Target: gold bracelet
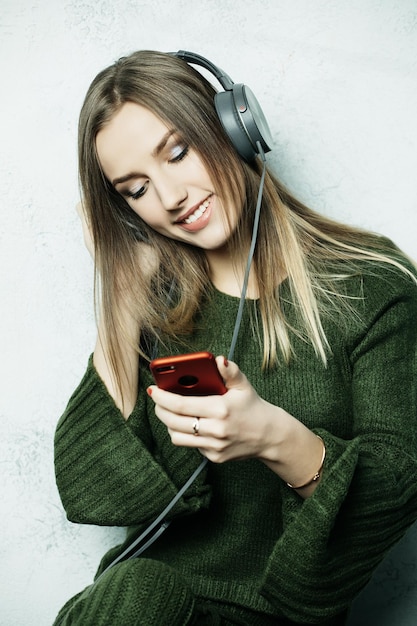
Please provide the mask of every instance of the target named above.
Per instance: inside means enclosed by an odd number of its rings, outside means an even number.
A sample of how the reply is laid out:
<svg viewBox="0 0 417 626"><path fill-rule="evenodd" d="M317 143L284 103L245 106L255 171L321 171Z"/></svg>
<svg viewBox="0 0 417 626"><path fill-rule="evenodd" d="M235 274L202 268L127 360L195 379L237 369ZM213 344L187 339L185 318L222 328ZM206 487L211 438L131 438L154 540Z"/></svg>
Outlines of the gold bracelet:
<svg viewBox="0 0 417 626"><path fill-rule="evenodd" d="M321 462L319 467L317 471L311 479L305 483L299 486L295 486L287 482L287 486L291 488L296 490L304 488L319 480L320 479L322 470L326 454L326 450L324 442L320 436L316 435L320 440L322 444L323 448L323 450Z"/></svg>

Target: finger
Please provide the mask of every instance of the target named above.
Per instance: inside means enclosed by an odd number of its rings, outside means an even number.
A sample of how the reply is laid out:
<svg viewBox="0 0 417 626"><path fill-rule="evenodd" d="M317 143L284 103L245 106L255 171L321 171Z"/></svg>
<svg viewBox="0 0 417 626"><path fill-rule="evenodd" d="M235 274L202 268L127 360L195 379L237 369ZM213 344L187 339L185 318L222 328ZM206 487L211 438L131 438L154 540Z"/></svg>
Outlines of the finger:
<svg viewBox="0 0 417 626"><path fill-rule="evenodd" d="M214 437L212 437L206 429L207 420L203 418L189 418L185 417L172 420L174 427L168 427L167 429L173 444L177 446L198 448L203 447L211 450L215 450L224 445Z"/></svg>
<svg viewBox="0 0 417 626"><path fill-rule="evenodd" d="M201 449L212 454L220 454L224 452L224 450L229 448L229 442L225 442L216 438L204 434L204 431L200 431L198 435L175 430L167 429L172 442L175 446Z"/></svg>
<svg viewBox="0 0 417 626"><path fill-rule="evenodd" d="M203 396L185 396L163 390L153 384L147 391L154 401L156 405L165 410L180 416L192 417L197 416L202 418L219 417L224 414L224 408L221 402L222 396L210 396L210 402L207 402L207 397Z"/></svg>
<svg viewBox="0 0 417 626"><path fill-rule="evenodd" d="M213 437L210 425L212 421L206 418L182 416L177 415L160 407L159 405L156 405L155 413L158 418L167 428L172 438L174 433L177 435L183 435L187 437Z"/></svg>
<svg viewBox="0 0 417 626"><path fill-rule="evenodd" d="M78 215L81 219L84 218L85 218L85 213L84 206L82 202L83 201L79 201L76 206L76 212L77 210Z"/></svg>
<svg viewBox="0 0 417 626"><path fill-rule="evenodd" d="M223 356L216 357L216 362L219 372L223 379L227 388L229 389L239 387L246 382L246 377L234 361L229 361Z"/></svg>
<svg viewBox="0 0 417 626"><path fill-rule="evenodd" d="M178 447L194 448L200 450L200 446L211 453L217 452L216 447L216 441L210 438L201 437L197 437L193 435L186 434L175 431L168 431L171 439L172 444Z"/></svg>
<svg viewBox="0 0 417 626"><path fill-rule="evenodd" d="M92 234L89 222L86 213L85 208L82 202L79 202L76 206L77 213L81 221L83 236L86 247L92 257L94 256L94 246Z"/></svg>
<svg viewBox="0 0 417 626"><path fill-rule="evenodd" d="M164 423L170 433L180 433L184 435L197 437L198 436L203 436L203 429L201 426L204 420L196 417L180 417L171 413L157 410L156 412L158 419Z"/></svg>

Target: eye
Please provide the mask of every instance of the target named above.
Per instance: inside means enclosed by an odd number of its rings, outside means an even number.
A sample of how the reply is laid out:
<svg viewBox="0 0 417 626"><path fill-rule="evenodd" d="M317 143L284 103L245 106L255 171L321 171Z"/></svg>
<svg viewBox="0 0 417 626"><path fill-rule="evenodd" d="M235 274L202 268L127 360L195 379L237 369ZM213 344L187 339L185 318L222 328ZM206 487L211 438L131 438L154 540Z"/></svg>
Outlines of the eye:
<svg viewBox="0 0 417 626"><path fill-rule="evenodd" d="M146 185L144 185L137 189L135 189L129 190L125 192L125 196L134 200L137 200L145 194L146 190Z"/></svg>
<svg viewBox="0 0 417 626"><path fill-rule="evenodd" d="M181 144L177 144L171 149L169 163L177 163L183 160L188 153L189 149L188 145Z"/></svg>

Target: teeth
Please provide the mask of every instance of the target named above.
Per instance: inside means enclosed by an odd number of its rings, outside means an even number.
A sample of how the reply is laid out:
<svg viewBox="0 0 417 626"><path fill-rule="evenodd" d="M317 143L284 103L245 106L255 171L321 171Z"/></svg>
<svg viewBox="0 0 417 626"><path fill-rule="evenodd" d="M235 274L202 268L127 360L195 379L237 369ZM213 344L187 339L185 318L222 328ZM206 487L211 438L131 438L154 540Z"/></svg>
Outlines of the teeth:
<svg viewBox="0 0 417 626"><path fill-rule="evenodd" d="M194 222L202 216L208 207L209 205L209 200L207 200L199 206L194 213L189 216L184 221L184 223L189 224L193 223Z"/></svg>

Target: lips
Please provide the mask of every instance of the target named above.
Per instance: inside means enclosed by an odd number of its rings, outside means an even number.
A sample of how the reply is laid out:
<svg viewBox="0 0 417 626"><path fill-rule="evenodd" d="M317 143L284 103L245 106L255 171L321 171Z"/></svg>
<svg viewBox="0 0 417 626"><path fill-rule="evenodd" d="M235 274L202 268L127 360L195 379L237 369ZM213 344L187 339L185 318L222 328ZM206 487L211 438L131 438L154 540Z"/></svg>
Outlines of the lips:
<svg viewBox="0 0 417 626"><path fill-rule="evenodd" d="M210 203L208 199L203 203L193 212L186 218L182 221L188 224L195 222L198 219L204 214Z"/></svg>
<svg viewBox="0 0 417 626"><path fill-rule="evenodd" d="M176 222L182 228L190 232L194 232L204 227L207 223L209 219L211 212L211 196L209 196L204 202L193 208L188 212L182 218Z"/></svg>

